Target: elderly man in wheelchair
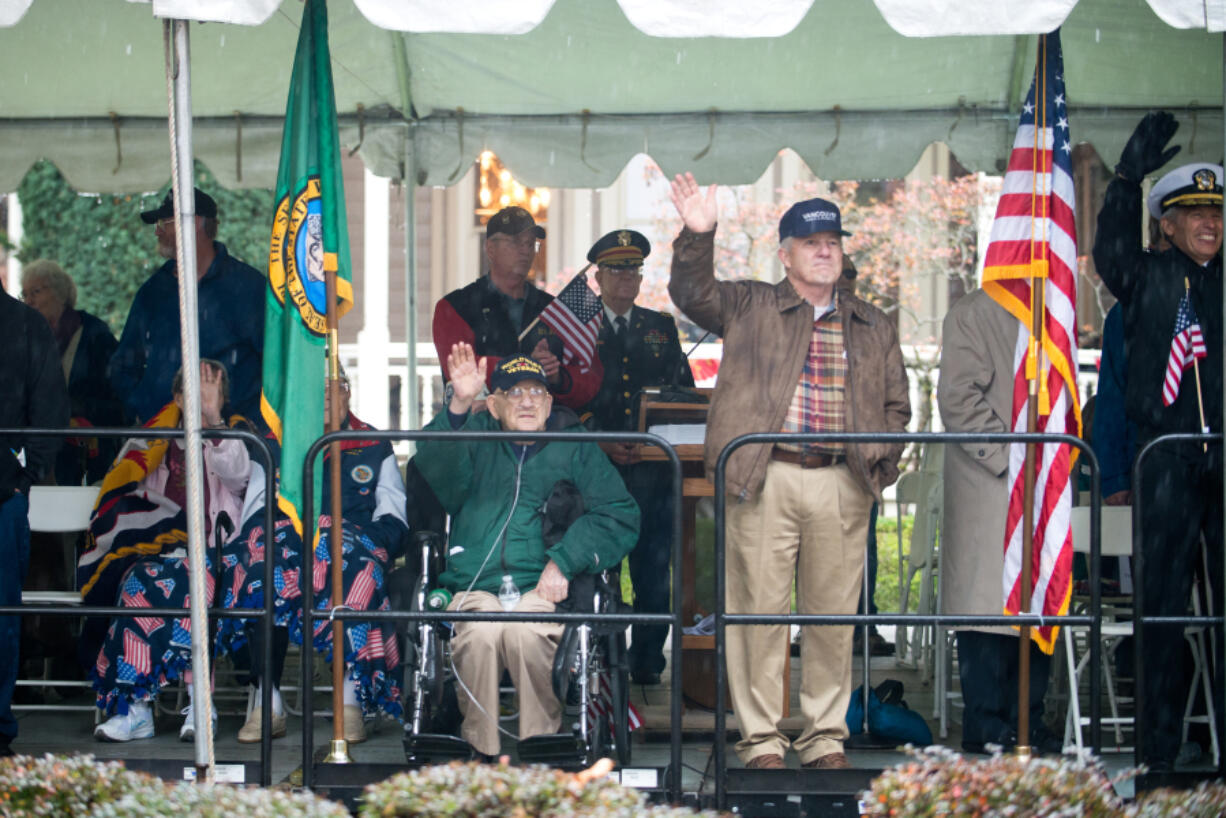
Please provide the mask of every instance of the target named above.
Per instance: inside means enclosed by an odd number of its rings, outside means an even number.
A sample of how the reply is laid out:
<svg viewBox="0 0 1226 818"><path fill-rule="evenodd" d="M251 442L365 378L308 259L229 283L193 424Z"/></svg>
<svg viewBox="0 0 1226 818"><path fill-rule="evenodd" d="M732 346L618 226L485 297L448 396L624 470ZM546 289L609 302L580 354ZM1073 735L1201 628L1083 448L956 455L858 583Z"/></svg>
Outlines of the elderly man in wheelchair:
<svg viewBox="0 0 1226 818"><path fill-rule="evenodd" d="M639 510L607 458L593 442L546 441L422 440L415 459L421 472L452 520L434 605L455 611L512 612L554 612L567 602L573 585L586 587L574 610L615 604L616 588L592 574L617 567L638 538ZM600 634L592 643L604 644L603 661L625 674L624 656L617 655L624 627L565 630L561 623L505 622L456 622L450 642L450 669L462 718L461 734L479 758L495 758L501 747L499 719L500 684L505 670L514 684L519 698L518 736L520 760L547 760L552 748L577 747L574 736L560 731L570 680L575 677L581 694L591 694L586 677L570 674L575 643L586 660L589 636ZM476 358L470 345L458 342L449 353L448 369L452 377L449 404L426 428L430 430L517 431L558 431L579 427L571 410L553 406L544 367L522 354L500 360L491 376L487 412L471 411L485 385L487 358ZM418 685L405 718L411 735L422 730L421 697L432 693ZM443 651L428 638L418 640L419 662L438 664ZM579 749L586 754L598 740L582 734ZM611 716L615 723L625 717L624 706L614 703ZM580 702L582 733L587 732L587 702ZM427 548L422 574L428 578L432 562ZM442 678L436 667L422 676L437 682ZM565 631L568 650L557 653Z"/></svg>

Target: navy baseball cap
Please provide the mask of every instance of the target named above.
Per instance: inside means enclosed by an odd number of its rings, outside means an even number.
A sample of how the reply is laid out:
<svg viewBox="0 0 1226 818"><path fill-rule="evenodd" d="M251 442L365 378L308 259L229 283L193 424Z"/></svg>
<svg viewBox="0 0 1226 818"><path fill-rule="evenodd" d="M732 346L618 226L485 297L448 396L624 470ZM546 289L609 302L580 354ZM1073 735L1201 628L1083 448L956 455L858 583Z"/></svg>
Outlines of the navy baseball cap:
<svg viewBox="0 0 1226 818"><path fill-rule="evenodd" d="M152 225L163 219L174 217L173 189L167 194L158 208L141 212L140 217L144 223ZM218 211L215 200L198 188L194 188L195 215L207 218L216 218Z"/></svg>
<svg viewBox="0 0 1226 818"><path fill-rule="evenodd" d="M490 386L493 391L510 389L517 384L525 380L531 380L536 381L547 387L548 381L545 371L539 363L530 357L521 354L511 356L501 359L495 368L490 378Z"/></svg>
<svg viewBox="0 0 1226 818"><path fill-rule="evenodd" d="M829 201L819 198L813 198L795 204L785 212L779 223L779 236L780 242L788 238L803 237L820 232L834 232L844 236L851 236L849 232L843 230L841 223L841 212L838 206Z"/></svg>

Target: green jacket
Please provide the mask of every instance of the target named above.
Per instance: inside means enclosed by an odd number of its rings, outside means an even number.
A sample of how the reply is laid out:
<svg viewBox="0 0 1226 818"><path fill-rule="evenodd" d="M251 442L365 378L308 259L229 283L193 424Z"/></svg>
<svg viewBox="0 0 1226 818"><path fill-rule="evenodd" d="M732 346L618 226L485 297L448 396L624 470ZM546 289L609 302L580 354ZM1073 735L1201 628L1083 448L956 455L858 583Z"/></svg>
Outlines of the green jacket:
<svg viewBox="0 0 1226 818"><path fill-rule="evenodd" d="M568 580L581 573L597 571L619 563L636 543L640 520L639 509L605 454L594 443L557 441L525 447L509 442L420 440L415 462L451 518L446 571L440 577L441 584L456 593L471 588L497 594L503 573L510 573L523 594L535 587L548 561L552 559ZM583 496L585 512L556 544L546 551L542 537L542 508L555 482L564 479L572 480ZM487 413L470 414L462 425L462 430L499 431L501 425ZM552 432L578 426L573 412L556 406L546 426ZM446 408L426 428L430 430L449 430L453 428ZM517 473L520 487L516 500Z"/></svg>

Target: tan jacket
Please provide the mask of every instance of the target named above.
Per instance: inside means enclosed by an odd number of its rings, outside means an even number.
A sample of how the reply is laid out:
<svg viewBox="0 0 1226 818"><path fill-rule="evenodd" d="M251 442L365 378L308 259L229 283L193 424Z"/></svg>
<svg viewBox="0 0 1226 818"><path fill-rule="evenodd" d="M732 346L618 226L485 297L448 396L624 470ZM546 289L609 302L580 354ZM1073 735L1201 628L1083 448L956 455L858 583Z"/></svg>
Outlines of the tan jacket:
<svg viewBox="0 0 1226 818"><path fill-rule="evenodd" d="M717 456L732 439L746 433L780 431L800 377L813 330L813 309L786 279L775 285L757 281L715 281L713 263L714 231L697 234L685 228L674 243L669 292L676 306L699 326L723 337L724 351L706 430L705 461L708 477L713 477ZM841 293L839 307L848 359L846 406L848 432L903 432L910 415L908 384L896 330L884 313L856 297ZM859 483L879 500L881 489L897 480L902 443L873 443L848 446L848 465ZM730 458L726 472L728 493L746 500L757 494L764 482L770 445L752 445L739 448Z"/></svg>
<svg viewBox="0 0 1226 818"><path fill-rule="evenodd" d="M942 614L1002 614L1003 605L1004 533L1009 491L1007 477L1009 452L1007 444L970 443L946 445L944 457L944 512L941 527L941 560ZM1020 323L983 290L974 290L955 303L944 319L938 402L943 425L948 432L1004 433L1010 431L1013 395L1013 358ZM1013 629L982 627L970 629L1016 635Z"/></svg>

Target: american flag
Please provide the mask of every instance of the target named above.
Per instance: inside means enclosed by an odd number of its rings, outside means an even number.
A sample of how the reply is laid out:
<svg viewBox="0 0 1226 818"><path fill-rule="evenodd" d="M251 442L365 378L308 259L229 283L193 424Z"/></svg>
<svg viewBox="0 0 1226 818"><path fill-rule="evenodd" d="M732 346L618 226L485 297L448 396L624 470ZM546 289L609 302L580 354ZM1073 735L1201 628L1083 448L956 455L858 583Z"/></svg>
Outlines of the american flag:
<svg viewBox="0 0 1226 818"><path fill-rule="evenodd" d="M1164 406L1171 406L1179 395L1183 371L1197 359L1207 357L1207 350L1201 327L1190 303L1189 294L1185 291L1178 308L1166 371L1162 389Z"/></svg>
<svg viewBox="0 0 1226 818"><path fill-rule="evenodd" d="M366 610L368 606L376 588L376 581L374 575L374 562L367 562L366 566L353 580L345 604L354 610Z"/></svg>
<svg viewBox="0 0 1226 818"><path fill-rule="evenodd" d="M130 665L138 676L148 676L151 670L150 645L131 630L126 630L124 636L124 652L123 661Z"/></svg>
<svg viewBox="0 0 1226 818"><path fill-rule="evenodd" d="M575 276L541 312L540 318L564 340L563 364L568 364L578 359L583 367L590 367L595 356L596 344L599 332L599 317L602 307L601 299L589 288L585 273L580 273Z"/></svg>
<svg viewBox="0 0 1226 818"><path fill-rule="evenodd" d="M599 724L599 716L604 715L611 720L614 716L613 699L607 673L599 673L599 688L589 699L587 710L589 720L592 725ZM627 726L629 731L634 731L643 725L642 717L632 702L628 702Z"/></svg>
<svg viewBox="0 0 1226 818"><path fill-rule="evenodd" d="M1076 240L1071 149L1059 31L1040 37L1034 80L1023 107L985 257L984 291L1019 320L1015 354L1011 430L1026 433L1030 380L1037 380L1038 420L1035 432L1080 434L1081 424L1076 379ZM1071 594L1071 472L1075 456L1067 444L1036 445L1033 467L1034 479L1030 614L1053 615L1067 613ZM1003 597L1005 613L1021 613L1021 571L1023 559L1023 476L1026 446L1011 445L1008 477L1010 490L1004 547ZM1047 653L1052 654L1057 633L1056 627L1031 628L1032 639ZM1032 338L1033 308L1042 305L1040 338Z"/></svg>

